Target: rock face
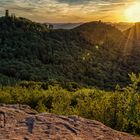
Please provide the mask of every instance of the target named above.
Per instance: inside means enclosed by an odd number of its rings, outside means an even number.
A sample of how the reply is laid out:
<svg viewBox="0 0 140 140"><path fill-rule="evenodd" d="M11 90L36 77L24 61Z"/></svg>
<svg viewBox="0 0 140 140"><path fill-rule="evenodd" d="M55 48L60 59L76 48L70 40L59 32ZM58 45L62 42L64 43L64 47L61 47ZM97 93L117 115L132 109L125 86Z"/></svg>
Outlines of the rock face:
<svg viewBox="0 0 140 140"><path fill-rule="evenodd" d="M76 116L72 116L68 117L50 114L47 113L39 114L35 111L30 108L31 107L20 105L1 105L0 108L0 140L140 140L139 138L132 136L128 134L119 132L107 127L101 123L96 121L81 118Z"/></svg>

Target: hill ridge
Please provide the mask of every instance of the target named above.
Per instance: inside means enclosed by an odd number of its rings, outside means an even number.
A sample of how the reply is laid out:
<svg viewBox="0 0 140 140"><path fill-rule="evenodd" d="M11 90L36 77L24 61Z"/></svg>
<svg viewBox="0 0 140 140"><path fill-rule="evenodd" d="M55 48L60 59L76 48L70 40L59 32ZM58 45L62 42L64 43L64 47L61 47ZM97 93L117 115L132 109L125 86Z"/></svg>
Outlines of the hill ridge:
<svg viewBox="0 0 140 140"><path fill-rule="evenodd" d="M17 83L15 82L24 80L31 81L43 81L41 82L57 81L64 85L70 82L75 82L81 85L89 86L93 86L105 89L111 89L115 88L118 83L122 86L129 83L128 73L135 72L137 73L139 70L137 64L133 63L134 67L132 68L128 58L124 57L124 45L127 39L123 32L112 26L105 23L99 22L94 22L86 23L75 28L71 30L62 30L48 29L46 25L29 21L23 18L12 19L10 18L0 18L0 74L1 75L0 82L3 85L7 85ZM135 62L135 58L131 58L132 61Z"/></svg>

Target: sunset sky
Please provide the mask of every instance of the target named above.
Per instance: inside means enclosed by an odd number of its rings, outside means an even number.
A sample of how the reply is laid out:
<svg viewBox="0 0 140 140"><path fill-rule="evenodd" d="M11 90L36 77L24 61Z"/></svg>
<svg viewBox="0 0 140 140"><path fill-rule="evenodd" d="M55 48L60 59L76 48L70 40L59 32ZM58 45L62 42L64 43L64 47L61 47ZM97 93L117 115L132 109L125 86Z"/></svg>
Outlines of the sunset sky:
<svg viewBox="0 0 140 140"><path fill-rule="evenodd" d="M74 22L84 22L98 20L118 22L121 21L134 21L128 18L133 16L131 12L132 11L133 11L140 0L0 0L0 16L4 15L4 11L5 9L9 9L11 13L15 13L18 16L20 16L28 18L34 21L41 22L69 22L73 23ZM134 12L139 16L140 14L137 7L137 11ZM134 6L131 5L136 5Z"/></svg>

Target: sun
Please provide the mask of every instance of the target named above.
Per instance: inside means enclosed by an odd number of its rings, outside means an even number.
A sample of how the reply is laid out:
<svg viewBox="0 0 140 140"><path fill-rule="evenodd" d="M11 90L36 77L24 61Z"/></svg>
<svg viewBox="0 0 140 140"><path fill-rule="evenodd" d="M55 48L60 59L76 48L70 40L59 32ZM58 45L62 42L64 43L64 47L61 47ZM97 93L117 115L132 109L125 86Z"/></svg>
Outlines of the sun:
<svg viewBox="0 0 140 140"><path fill-rule="evenodd" d="M125 15L126 19L130 22L140 22L140 3L138 2L135 3L127 8L125 11Z"/></svg>

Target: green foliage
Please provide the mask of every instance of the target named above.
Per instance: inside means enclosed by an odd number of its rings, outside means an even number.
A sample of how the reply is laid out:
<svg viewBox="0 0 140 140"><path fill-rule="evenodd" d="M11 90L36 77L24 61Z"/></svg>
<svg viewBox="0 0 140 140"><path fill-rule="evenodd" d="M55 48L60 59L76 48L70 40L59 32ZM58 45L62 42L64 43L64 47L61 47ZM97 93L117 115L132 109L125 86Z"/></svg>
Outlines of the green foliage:
<svg viewBox="0 0 140 140"><path fill-rule="evenodd" d="M139 64L140 60L139 52L136 48L138 47L132 47L131 54L124 54L126 45L126 36L120 31L114 27L101 22L95 22L87 23L71 30L58 30L48 29L46 24L35 23L29 20L23 18L9 17L1 17L0 20L0 103L15 104L26 104L40 112L47 112L65 115L77 115L91 119L95 119L100 121L109 126L118 130L129 132L135 134L140 134L140 75L136 75L133 73L128 76L128 73L134 72L138 73L140 70ZM129 76L130 76L131 82L130 84ZM118 84L121 86L116 86Z"/></svg>
<svg viewBox="0 0 140 140"><path fill-rule="evenodd" d="M95 88L87 88L81 87L77 89L72 91L62 88L58 84L54 85L47 85L46 89L42 88L43 83L39 82L35 83L36 82L23 82L22 84L12 87L7 86L0 88L0 103L15 104L26 104L37 110L39 112L47 112L64 115L78 115L90 119L94 119L99 121L115 129L131 133L140 135L140 92L139 87L140 79L140 75L131 74L130 76L132 83L124 88L117 86L115 91L106 91ZM70 83L73 85L75 83Z"/></svg>
<svg viewBox="0 0 140 140"><path fill-rule="evenodd" d="M37 106L35 108L38 112L43 113L41 112L46 112L46 106L42 103L41 99L37 104Z"/></svg>
<svg viewBox="0 0 140 140"><path fill-rule="evenodd" d="M95 86L104 89L114 89L117 83L122 86L129 83L128 73L132 72L132 64L127 63L127 59L123 57L122 53L122 49L123 43L122 41L124 37L123 33L114 27L101 22L93 22L82 25L81 26L71 30L58 30L48 29L47 25L33 22L24 18L10 17L1 17L0 20L0 74L3 76L0 76L0 85L10 85L13 83L20 81L34 81L38 82L42 81L44 82L57 81L63 85L65 85L70 90L75 90L76 82L80 85L89 86ZM133 63L135 72L139 72L138 70L138 65L134 65L136 61L132 59L131 59ZM117 44L122 44L121 46Z"/></svg>

